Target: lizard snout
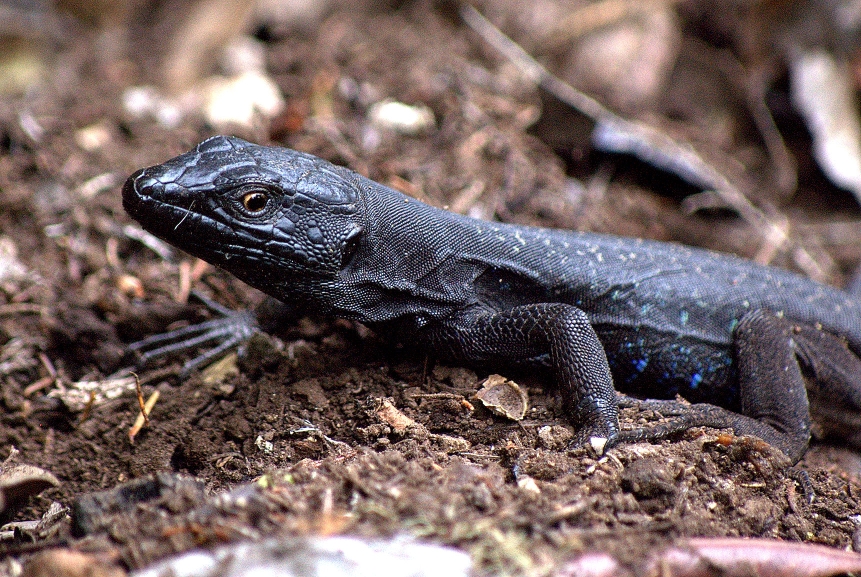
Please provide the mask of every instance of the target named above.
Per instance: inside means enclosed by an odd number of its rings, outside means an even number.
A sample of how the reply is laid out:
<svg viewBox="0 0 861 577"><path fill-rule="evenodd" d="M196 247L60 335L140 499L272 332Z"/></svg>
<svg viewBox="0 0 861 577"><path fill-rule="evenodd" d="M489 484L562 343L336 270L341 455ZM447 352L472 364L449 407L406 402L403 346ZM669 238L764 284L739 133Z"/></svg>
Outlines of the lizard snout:
<svg viewBox="0 0 861 577"><path fill-rule="evenodd" d="M148 202L159 195L160 191L164 186L159 180L150 175L146 174L146 169L141 169L132 174L126 181L122 190L122 199L124 208L132 217L137 219L146 210L143 205L148 204Z"/></svg>

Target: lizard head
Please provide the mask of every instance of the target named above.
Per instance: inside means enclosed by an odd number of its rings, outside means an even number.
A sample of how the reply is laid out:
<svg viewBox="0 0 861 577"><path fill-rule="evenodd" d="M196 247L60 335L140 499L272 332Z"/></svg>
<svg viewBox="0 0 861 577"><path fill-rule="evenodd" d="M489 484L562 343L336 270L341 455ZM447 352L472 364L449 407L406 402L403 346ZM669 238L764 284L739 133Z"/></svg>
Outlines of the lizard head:
<svg viewBox="0 0 861 577"><path fill-rule="evenodd" d="M292 278L332 278L348 265L359 244L362 232L358 175L312 156L284 148L264 147L233 137L215 136L201 143L192 150L158 165L140 170L130 176L123 188L123 204L126 211L148 231L191 254L227 270L254 286L272 294Z"/></svg>

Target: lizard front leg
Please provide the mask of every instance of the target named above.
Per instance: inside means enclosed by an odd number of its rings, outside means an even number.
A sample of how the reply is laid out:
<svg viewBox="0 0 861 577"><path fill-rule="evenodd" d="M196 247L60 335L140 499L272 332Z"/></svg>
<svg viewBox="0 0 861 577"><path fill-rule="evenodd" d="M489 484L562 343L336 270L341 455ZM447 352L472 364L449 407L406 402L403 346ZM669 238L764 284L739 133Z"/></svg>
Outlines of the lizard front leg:
<svg viewBox="0 0 861 577"><path fill-rule="evenodd" d="M435 349L469 363L520 362L548 355L554 372L556 388L573 423L579 427L577 439L581 444L594 437L603 438L611 445L619 433L618 412L612 378L605 352L585 312L573 306L559 303L541 303L514 307L503 311L472 310L458 314L430 334Z"/></svg>

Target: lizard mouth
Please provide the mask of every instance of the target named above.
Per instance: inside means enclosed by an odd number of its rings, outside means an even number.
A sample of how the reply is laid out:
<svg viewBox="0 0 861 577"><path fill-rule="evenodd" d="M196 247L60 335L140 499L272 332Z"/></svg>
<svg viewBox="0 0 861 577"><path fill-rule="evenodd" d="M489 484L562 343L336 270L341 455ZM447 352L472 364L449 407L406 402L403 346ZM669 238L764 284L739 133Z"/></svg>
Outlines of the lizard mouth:
<svg viewBox="0 0 861 577"><path fill-rule="evenodd" d="M195 202L181 193L172 195L171 185L166 185L156 177L146 173L148 169L141 169L132 174L126 181L122 190L122 199L124 210L146 230L167 241L173 243L179 225L185 222L187 227L192 225L195 219L191 218L194 214L191 210ZM190 245L191 241L187 240L185 244ZM190 238L197 238L193 234Z"/></svg>
<svg viewBox="0 0 861 577"><path fill-rule="evenodd" d="M186 217L194 205L194 199L185 190L173 183L166 183L157 177L147 173L148 169L141 169L132 174L126 181L122 190L123 207L130 216L136 220L146 229L161 229L174 225L176 220Z"/></svg>

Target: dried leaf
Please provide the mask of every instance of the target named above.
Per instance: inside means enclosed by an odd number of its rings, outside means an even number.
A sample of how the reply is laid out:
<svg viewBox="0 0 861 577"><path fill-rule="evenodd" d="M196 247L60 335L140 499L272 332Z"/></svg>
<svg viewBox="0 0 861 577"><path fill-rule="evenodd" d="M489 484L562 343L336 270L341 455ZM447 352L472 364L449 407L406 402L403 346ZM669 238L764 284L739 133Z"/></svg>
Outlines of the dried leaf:
<svg viewBox="0 0 861 577"><path fill-rule="evenodd" d="M482 384L482 388L476 393L475 398L482 402L489 410L498 415L517 421L523 420L528 408L528 394L518 384L500 375L495 374L489 376Z"/></svg>

